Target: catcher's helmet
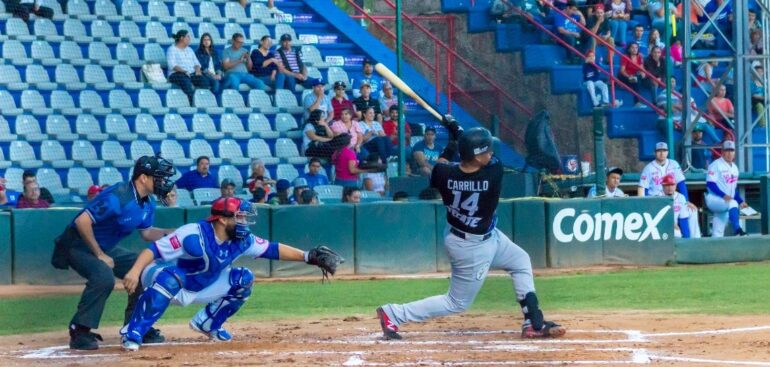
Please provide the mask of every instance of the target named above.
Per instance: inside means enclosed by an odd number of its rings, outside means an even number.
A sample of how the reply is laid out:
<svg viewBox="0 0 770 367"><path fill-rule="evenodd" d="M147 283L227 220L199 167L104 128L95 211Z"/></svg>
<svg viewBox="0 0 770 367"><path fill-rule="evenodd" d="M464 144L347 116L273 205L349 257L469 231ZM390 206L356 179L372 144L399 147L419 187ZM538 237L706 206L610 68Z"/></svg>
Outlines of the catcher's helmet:
<svg viewBox="0 0 770 367"><path fill-rule="evenodd" d="M464 132L460 137L458 143L459 154L462 161L468 161L473 160L475 156L492 151L493 147L493 138L489 130L481 127L475 127Z"/></svg>

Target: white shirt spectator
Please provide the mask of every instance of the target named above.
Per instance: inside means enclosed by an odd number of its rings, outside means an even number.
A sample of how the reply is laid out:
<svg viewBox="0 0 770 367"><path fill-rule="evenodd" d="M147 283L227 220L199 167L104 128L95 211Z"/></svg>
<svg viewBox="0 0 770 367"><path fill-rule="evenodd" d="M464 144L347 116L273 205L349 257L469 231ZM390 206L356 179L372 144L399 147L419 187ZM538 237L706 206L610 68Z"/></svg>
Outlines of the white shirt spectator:
<svg viewBox="0 0 770 367"><path fill-rule="evenodd" d="M189 47L182 49L177 48L174 44L168 48L167 55L168 74L169 76L175 72L174 68L178 66L185 71L185 73L189 75L194 73L196 66L200 67L201 65L194 51Z"/></svg>
<svg viewBox="0 0 770 367"><path fill-rule="evenodd" d="M663 196L663 191L661 183L664 177L669 174L673 174L677 184L685 180L685 178L679 163L671 159L667 159L663 166L656 161L653 161L646 165L642 172L638 186L647 189L646 196Z"/></svg>
<svg viewBox="0 0 770 367"><path fill-rule="evenodd" d="M384 130L382 126L378 121L374 120L371 125L371 128L365 121L360 121L359 124L363 135L367 135L371 130L373 133L369 139L365 143L369 141L378 136L378 133L382 132L384 135Z"/></svg>
<svg viewBox="0 0 770 367"><path fill-rule="evenodd" d="M303 106L305 110L303 116L303 121L307 121L311 111L309 109L315 102L318 97L313 93L309 93L304 97L303 102ZM317 108L325 113L323 114L328 118L333 115L333 109L331 99L328 95L324 95L321 102Z"/></svg>
<svg viewBox="0 0 770 367"><path fill-rule="evenodd" d="M619 197L624 197L628 196L619 188L616 188L614 191L610 190L606 185L605 187L605 193L604 197L608 198ZM588 194L588 198L592 198L597 196L597 192L596 187L594 184L589 191Z"/></svg>
<svg viewBox="0 0 770 367"><path fill-rule="evenodd" d="M384 173L381 172L377 173L366 173L363 177L364 179L368 178L372 180L372 187L373 191L377 192L381 195L384 195L385 189L386 177Z"/></svg>

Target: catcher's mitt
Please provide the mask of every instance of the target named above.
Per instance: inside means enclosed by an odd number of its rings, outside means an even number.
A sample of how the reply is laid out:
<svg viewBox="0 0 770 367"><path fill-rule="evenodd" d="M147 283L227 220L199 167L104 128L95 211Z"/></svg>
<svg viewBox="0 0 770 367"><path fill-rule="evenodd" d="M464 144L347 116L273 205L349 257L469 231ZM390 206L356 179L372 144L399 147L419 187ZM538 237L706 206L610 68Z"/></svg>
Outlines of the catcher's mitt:
<svg viewBox="0 0 770 367"><path fill-rule="evenodd" d="M326 246L319 246L309 251L307 264L316 265L321 269L323 277L322 276L322 281L329 279L329 274L334 275L338 264L344 263L344 258L343 258L335 252Z"/></svg>

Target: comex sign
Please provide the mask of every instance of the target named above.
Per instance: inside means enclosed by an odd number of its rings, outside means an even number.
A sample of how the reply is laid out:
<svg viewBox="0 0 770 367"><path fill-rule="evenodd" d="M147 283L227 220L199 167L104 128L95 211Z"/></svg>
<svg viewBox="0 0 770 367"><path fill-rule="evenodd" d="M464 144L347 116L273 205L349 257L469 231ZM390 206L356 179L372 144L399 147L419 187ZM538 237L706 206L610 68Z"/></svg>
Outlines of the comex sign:
<svg viewBox="0 0 770 367"><path fill-rule="evenodd" d="M655 240L668 239L668 233L660 233L658 225L670 209L670 205L666 205L654 216L646 212L640 214L635 212L627 213L596 213L592 215L585 211L578 215L574 208L563 208L555 215L552 226L553 234L557 241L567 243L574 241L585 242L591 239L595 241L602 239L606 241L611 239L618 240L624 239L641 242L648 239ZM567 228L565 233L563 226Z"/></svg>

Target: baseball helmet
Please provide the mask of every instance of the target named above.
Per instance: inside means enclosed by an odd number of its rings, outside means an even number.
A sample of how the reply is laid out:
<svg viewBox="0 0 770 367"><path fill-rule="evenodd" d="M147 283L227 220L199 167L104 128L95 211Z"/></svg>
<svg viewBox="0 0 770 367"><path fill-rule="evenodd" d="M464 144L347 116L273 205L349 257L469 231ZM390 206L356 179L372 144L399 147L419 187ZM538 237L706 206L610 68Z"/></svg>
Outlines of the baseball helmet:
<svg viewBox="0 0 770 367"><path fill-rule="evenodd" d="M255 224L256 208L249 202L236 197L220 197L212 203L210 214L206 221L212 222L220 218L242 217L246 220L236 222L235 231L235 239L242 239L246 237L250 234L250 225Z"/></svg>
<svg viewBox="0 0 770 367"><path fill-rule="evenodd" d="M674 177L674 176L669 174L664 177L661 183L662 186L672 185L676 185L676 181Z"/></svg>
<svg viewBox="0 0 770 367"><path fill-rule="evenodd" d="M493 147L493 138L489 130L481 127L475 127L464 132L460 137L458 143L459 154L462 161L468 161L473 160L475 156L492 151Z"/></svg>
<svg viewBox="0 0 770 367"><path fill-rule="evenodd" d="M171 162L163 158L159 155L154 156L141 156L135 163L132 180L137 178L140 174L144 174L153 178L154 184L154 188L153 192L165 205L165 199L169 192L174 188L175 181L169 179L177 173Z"/></svg>

